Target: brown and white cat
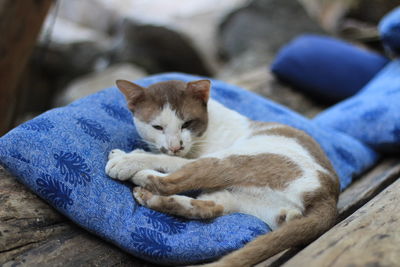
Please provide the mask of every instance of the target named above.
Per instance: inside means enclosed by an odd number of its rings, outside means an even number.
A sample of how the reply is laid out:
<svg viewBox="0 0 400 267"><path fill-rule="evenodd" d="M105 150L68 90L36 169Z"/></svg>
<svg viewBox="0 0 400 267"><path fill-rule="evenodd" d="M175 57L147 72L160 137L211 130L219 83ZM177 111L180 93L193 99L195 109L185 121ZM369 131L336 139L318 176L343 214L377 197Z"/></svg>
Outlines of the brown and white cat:
<svg viewBox="0 0 400 267"><path fill-rule="evenodd" d="M130 109L134 115L134 120L138 133L150 146L154 153L137 150L127 153L117 149L110 152L106 172L110 177L120 180L129 180L139 186L134 189L134 196L139 203L152 209L174 215L195 219L213 218L228 213L239 212L253 215L264 221L272 228L273 232L260 236L240 249L222 258L209 266L251 266L283 250L310 242L332 226L336 217L336 208L339 191L338 179L331 164L318 144L304 132L282 124L253 121L209 98L210 80L200 80L187 83L180 81L169 81L157 83L145 88L125 80L118 80L117 85L126 98ZM175 194L196 189L203 189L202 194L195 199Z"/></svg>

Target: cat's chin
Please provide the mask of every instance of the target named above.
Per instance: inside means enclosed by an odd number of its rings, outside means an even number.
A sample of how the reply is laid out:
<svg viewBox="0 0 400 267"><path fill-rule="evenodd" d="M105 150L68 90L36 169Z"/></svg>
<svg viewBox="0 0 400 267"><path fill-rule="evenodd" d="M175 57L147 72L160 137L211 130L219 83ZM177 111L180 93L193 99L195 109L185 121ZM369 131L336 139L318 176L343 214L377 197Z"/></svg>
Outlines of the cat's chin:
<svg viewBox="0 0 400 267"><path fill-rule="evenodd" d="M174 153L170 151L157 151L158 153L165 154L171 156L182 157L186 157L186 156L190 150L185 150L187 149L177 152L179 153Z"/></svg>

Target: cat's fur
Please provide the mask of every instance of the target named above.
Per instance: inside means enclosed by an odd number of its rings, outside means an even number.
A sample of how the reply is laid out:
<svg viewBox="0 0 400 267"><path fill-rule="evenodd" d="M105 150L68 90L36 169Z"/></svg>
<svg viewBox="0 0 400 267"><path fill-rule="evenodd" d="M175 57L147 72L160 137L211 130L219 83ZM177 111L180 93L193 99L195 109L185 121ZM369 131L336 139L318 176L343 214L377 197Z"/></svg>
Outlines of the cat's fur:
<svg viewBox="0 0 400 267"><path fill-rule="evenodd" d="M127 81L119 80L117 85L126 98L130 109L133 113L136 127L142 138L149 143L154 152L163 152L158 154L137 150L127 153L120 150L114 150L110 153L106 171L110 177L121 180L129 180L140 187L134 188L134 196L139 203L152 209L183 217L197 219L213 218L227 213L240 212L254 215L267 223L274 231L255 239L243 248L224 257L211 265L220 266L251 266L285 249L310 242L332 226L336 217L336 207L339 191L338 179L329 160L316 142L304 132L282 124L258 122L249 119L209 98L210 83L207 79L187 83L180 81L170 81L157 83L145 88ZM204 192L196 199L175 194L201 188Z"/></svg>

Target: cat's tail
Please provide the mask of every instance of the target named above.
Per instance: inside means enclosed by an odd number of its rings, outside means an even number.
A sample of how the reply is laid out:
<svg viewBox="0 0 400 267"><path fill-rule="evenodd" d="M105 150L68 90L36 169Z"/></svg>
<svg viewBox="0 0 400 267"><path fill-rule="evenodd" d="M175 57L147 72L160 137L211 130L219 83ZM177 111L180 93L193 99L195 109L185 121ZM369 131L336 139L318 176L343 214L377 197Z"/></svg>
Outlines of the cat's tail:
<svg viewBox="0 0 400 267"><path fill-rule="evenodd" d="M211 267L228 267L241 266L239 267L252 266L266 259L286 249L307 244L311 242L317 238L330 228L335 223L337 214L336 209L336 201L327 200L326 203L318 203L318 205L309 209L307 215L304 217L290 221L283 225L275 231L268 233L257 238L246 245L242 248L222 258L217 262L205 265Z"/></svg>

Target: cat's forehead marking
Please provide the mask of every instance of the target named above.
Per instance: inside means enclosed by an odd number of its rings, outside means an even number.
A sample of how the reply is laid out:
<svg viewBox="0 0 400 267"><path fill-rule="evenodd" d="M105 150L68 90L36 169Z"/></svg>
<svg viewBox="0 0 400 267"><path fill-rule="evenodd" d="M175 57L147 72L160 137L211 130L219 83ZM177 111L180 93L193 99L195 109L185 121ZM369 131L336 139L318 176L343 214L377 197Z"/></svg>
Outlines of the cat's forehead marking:
<svg viewBox="0 0 400 267"><path fill-rule="evenodd" d="M172 81L161 82L149 86L145 91L145 100L138 104L135 113L135 117L145 122L149 123L162 113L166 106L173 111L180 119L185 120L195 118L199 118L202 120L206 120L207 114L207 108L202 102L194 98L190 93L186 91L187 84L185 82L172 80Z"/></svg>
<svg viewBox="0 0 400 267"><path fill-rule="evenodd" d="M174 111L171 107L169 103L166 103L163 107L161 112L158 113L151 122L153 124L160 125L166 129L168 131L172 130L181 129L180 128L184 121L180 118L177 116L176 111Z"/></svg>

